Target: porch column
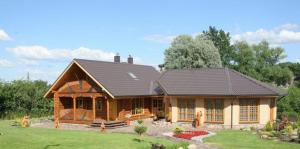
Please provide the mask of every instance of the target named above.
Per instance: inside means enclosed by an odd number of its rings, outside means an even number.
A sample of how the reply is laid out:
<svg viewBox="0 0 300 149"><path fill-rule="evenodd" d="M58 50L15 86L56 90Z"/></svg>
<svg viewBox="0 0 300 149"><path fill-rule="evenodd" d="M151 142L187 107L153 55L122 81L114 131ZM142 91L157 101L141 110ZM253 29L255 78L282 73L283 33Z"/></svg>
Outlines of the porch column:
<svg viewBox="0 0 300 149"><path fill-rule="evenodd" d="M107 112L107 121L109 121L109 114L110 116L109 111L109 100L106 96L105 98L106 98L107 110L106 108Z"/></svg>
<svg viewBox="0 0 300 149"><path fill-rule="evenodd" d="M73 96L73 120L76 120L76 96Z"/></svg>
<svg viewBox="0 0 300 149"><path fill-rule="evenodd" d="M92 99L93 101L93 120L97 119L96 118L96 101L95 103L96 97L94 95Z"/></svg>
<svg viewBox="0 0 300 149"><path fill-rule="evenodd" d="M57 93L54 93L54 118L56 121L57 117L59 119L60 102L59 95L58 97Z"/></svg>

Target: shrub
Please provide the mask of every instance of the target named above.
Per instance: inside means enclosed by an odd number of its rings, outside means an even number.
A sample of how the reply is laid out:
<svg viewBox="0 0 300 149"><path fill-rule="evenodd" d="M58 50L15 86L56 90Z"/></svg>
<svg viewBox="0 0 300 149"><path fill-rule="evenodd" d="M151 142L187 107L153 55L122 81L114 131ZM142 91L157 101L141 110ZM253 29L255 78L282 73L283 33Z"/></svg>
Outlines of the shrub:
<svg viewBox="0 0 300 149"><path fill-rule="evenodd" d="M138 125L134 127L134 130L138 135L142 136L142 134L143 134L147 131L147 127L146 126Z"/></svg>
<svg viewBox="0 0 300 149"><path fill-rule="evenodd" d="M176 127L173 131L173 132L175 135L180 134L184 131L184 129L180 127Z"/></svg>
<svg viewBox="0 0 300 149"><path fill-rule="evenodd" d="M266 124L264 129L267 131L272 131L273 129L273 124L269 121L270 122L266 122L268 123Z"/></svg>
<svg viewBox="0 0 300 149"><path fill-rule="evenodd" d="M287 125L284 129L285 130L283 130L286 134L291 135L293 131L293 127L291 125Z"/></svg>
<svg viewBox="0 0 300 149"><path fill-rule="evenodd" d="M137 122L139 125L143 124L143 120L137 120Z"/></svg>
<svg viewBox="0 0 300 149"><path fill-rule="evenodd" d="M162 144L151 144L151 149L166 149L166 147Z"/></svg>
<svg viewBox="0 0 300 149"><path fill-rule="evenodd" d="M297 123L292 123L291 125L293 129L293 130L298 128L298 127Z"/></svg>

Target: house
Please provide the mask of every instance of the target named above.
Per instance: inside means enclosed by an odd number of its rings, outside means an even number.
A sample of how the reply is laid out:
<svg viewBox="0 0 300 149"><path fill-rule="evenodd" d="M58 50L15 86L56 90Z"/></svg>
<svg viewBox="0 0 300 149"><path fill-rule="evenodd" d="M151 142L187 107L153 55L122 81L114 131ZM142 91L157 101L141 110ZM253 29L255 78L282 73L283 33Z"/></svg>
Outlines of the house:
<svg viewBox="0 0 300 149"><path fill-rule="evenodd" d="M276 100L282 93L277 89L233 70L226 68L214 68L175 70L166 71L161 74L152 66L139 65L133 64L133 58L129 57L127 63L120 62L120 56L114 56L114 62L108 62L78 59L74 59L48 90L44 97L54 99L54 116L62 122L69 123L92 123L96 121L120 121L129 119L133 120L137 119L153 117L153 116L164 117L172 122L192 122L196 117L196 115L200 115L201 124L224 127L226 128L248 126L263 126L269 121L276 120Z"/></svg>

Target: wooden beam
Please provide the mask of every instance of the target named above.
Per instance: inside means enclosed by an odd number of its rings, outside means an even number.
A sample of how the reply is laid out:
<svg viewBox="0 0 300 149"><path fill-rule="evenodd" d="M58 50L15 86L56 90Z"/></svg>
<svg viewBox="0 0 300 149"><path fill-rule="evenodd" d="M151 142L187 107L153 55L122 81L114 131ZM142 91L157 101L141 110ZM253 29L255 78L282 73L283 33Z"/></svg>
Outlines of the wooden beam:
<svg viewBox="0 0 300 149"><path fill-rule="evenodd" d="M55 92L54 95L54 106L53 104L54 108L54 119L60 118L59 117L59 110L60 106L59 105L60 101L59 97Z"/></svg>
<svg viewBox="0 0 300 149"><path fill-rule="evenodd" d="M93 118L94 122L96 118L96 100L95 102L96 98L94 95L92 99L93 101Z"/></svg>
<svg viewBox="0 0 300 149"><path fill-rule="evenodd" d="M107 112L107 121L109 121L109 114L110 116L109 111L109 100L106 96L106 98L107 110L106 108Z"/></svg>
<svg viewBox="0 0 300 149"><path fill-rule="evenodd" d="M76 120L76 96L73 96L73 120Z"/></svg>

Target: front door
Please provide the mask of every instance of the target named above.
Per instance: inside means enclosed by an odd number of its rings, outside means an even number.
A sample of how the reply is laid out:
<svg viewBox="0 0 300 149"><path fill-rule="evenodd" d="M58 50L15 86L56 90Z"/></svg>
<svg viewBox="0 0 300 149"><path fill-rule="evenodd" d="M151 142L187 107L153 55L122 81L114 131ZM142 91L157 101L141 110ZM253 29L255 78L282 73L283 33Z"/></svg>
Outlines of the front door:
<svg viewBox="0 0 300 149"><path fill-rule="evenodd" d="M107 101L103 98L96 98L96 111L95 109L96 113L96 119L105 119L105 121L107 116L106 113L106 102L104 101Z"/></svg>

